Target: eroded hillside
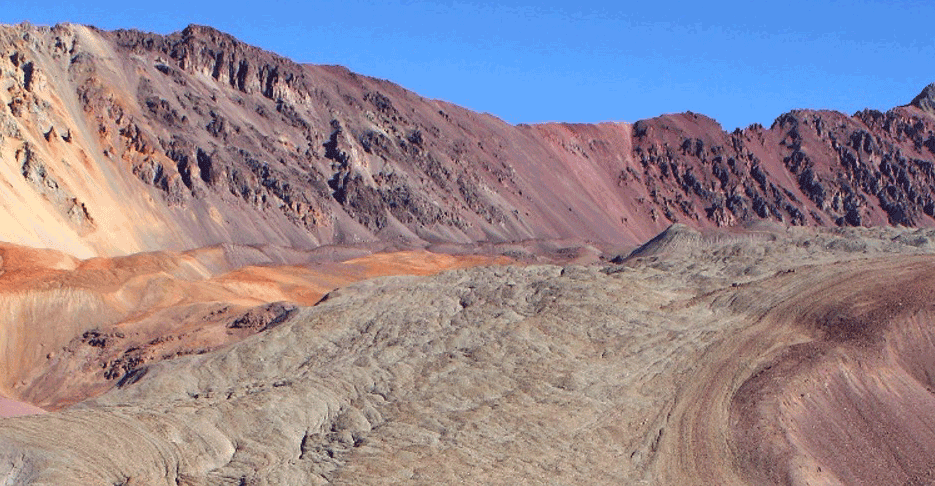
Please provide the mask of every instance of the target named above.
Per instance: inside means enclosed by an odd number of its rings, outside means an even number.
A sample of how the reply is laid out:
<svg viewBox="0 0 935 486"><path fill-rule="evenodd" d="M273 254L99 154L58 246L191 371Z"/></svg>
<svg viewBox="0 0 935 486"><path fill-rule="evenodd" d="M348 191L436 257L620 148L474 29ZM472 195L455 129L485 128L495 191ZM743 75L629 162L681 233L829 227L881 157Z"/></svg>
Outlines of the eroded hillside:
<svg viewBox="0 0 935 486"><path fill-rule="evenodd" d="M387 480L422 483L497 482L788 484L926 481L932 449L931 334L929 288L933 285L932 232L885 230L823 231L763 227L745 234L701 234L675 227L619 266L503 266L452 271L431 277L391 277L358 283L332 293L318 306L296 310L277 326L221 350L152 364L108 394L61 412L0 421L0 474L10 484L384 484Z"/></svg>
<svg viewBox="0 0 935 486"><path fill-rule="evenodd" d="M299 64L200 25L167 35L63 25L51 27L0 26L0 360L0 415L29 415L0 420L0 476L6 484L339 484L431 483L866 484L931 482L935 449L930 295L935 283L935 144L935 84L904 107L853 114L800 110L781 115L771 126L724 132L714 120L691 112L632 123L512 125L337 67Z"/></svg>
<svg viewBox="0 0 935 486"><path fill-rule="evenodd" d="M56 249L81 257L163 250L181 251L219 243L268 244L307 249L324 244L395 240L413 245L444 242L497 242L544 238L572 238L618 244L637 244L677 221L699 228L734 225L754 219L770 219L794 225L850 226L888 224L931 227L935 212L933 158L935 139L929 89L908 105L884 113L870 110L850 116L832 112L796 111L780 116L769 129L756 126L726 134L715 121L694 113L667 115L634 123L514 125L436 100L428 100L387 81L357 75L339 67L301 65L207 27L193 26L167 36L130 31L106 32L73 24L50 28L21 25L1 28L0 153L5 163L0 174L7 189L0 213L4 241Z"/></svg>
<svg viewBox="0 0 935 486"><path fill-rule="evenodd" d="M123 257L79 260L59 252L1 244L0 249L0 304L3 308L0 359L5 365L0 372L0 398L11 398L52 411L103 393L148 365L181 356L206 353L277 326L302 306L314 306L327 292L360 280L386 275L426 275L453 268L510 263L510 258L466 254L457 256L418 251L370 253L358 248L331 248L331 252L360 255L355 258L336 259L324 251L302 253L287 249L226 246L199 249L187 253L155 252Z"/></svg>

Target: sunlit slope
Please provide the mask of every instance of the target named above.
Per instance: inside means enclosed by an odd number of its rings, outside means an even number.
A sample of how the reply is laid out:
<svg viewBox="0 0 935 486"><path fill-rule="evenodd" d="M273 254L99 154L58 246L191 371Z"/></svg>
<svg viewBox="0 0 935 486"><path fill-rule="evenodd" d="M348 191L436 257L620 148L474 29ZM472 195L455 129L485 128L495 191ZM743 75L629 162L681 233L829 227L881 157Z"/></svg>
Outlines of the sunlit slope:
<svg viewBox="0 0 935 486"><path fill-rule="evenodd" d="M459 270L428 277L386 277L353 284L330 294L320 305L295 311L275 327L220 350L156 363L101 397L61 412L0 422L4 475L19 483L140 481L144 483L201 482L380 484L391 478L409 482L534 482L689 484L772 484L925 481L931 438L929 366L932 354L929 289L935 279L932 232L878 229L822 232L766 227L750 234L673 231L617 266L506 266Z"/></svg>
<svg viewBox="0 0 935 486"><path fill-rule="evenodd" d="M187 253L155 252L122 257L81 260L50 250L38 250L11 245L0 245L0 300L3 310L0 337L0 354L5 365L0 373L0 394L53 409L98 394L146 364L178 356L209 351L275 326L301 306L313 306L325 293L356 281L383 275L415 274L424 275L452 268L510 262L505 258L466 255L458 257L415 251L362 256L349 261L282 264L266 263L271 257L256 248L206 248ZM238 268L230 262L245 263L246 254L258 261ZM266 251L275 257L277 252L271 248Z"/></svg>
<svg viewBox="0 0 935 486"><path fill-rule="evenodd" d="M0 241L51 248L79 257L124 255L145 251L181 251L218 244L269 245L306 250L323 245L389 241L406 245L488 243L570 238L608 244L639 244L676 222L697 229L740 226L756 219L806 226L935 225L935 119L930 110L932 90L926 90L910 104L882 112L868 109L851 115L821 110L796 110L779 116L769 128L756 125L728 133L714 120L697 113L668 114L632 123L510 125L488 114L478 114L443 101L426 99L391 82L355 74L341 67L299 64L208 27L194 25L168 35L68 25L41 28L26 24L0 27Z"/></svg>

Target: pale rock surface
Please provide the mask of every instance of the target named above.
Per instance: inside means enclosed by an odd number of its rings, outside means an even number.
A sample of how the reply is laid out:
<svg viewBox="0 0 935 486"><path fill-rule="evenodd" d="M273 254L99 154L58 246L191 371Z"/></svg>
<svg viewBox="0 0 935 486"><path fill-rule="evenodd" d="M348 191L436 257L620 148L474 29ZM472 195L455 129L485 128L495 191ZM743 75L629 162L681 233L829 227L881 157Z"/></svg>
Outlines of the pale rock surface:
<svg viewBox="0 0 935 486"><path fill-rule="evenodd" d="M9 484L383 484L387 483L712 484L782 483L782 477L817 478L829 484L870 477L838 467L797 423L798 404L845 399L849 392L809 387L810 402L802 402L798 392L810 380L828 380L832 376L801 365L789 351L808 343L827 351L812 358L833 367L859 360L868 364L846 369L855 380L874 380L876 356L900 349L898 318L887 318L853 335L813 323L818 316L885 308L876 299L886 282L910 278L922 287L934 285L933 232L883 229L836 231L766 228L767 237L689 235L692 244L671 244L653 256L632 258L619 266L502 266L451 271L431 277L385 277L354 284L331 293L320 305L299 310L282 325L215 352L160 362L128 377L120 389L54 414L0 420L0 476ZM756 382L776 368L789 369L784 391L773 393ZM912 478L923 466L899 464L877 468L898 478ZM932 304L907 298L905 306L924 313ZM889 348L864 345L861 336L878 336ZM859 427L848 432L853 440L874 435ZM751 416L761 427L736 428ZM766 459L776 473L755 467ZM909 413L897 399L893 413ZM774 406L777 414L756 415Z"/></svg>

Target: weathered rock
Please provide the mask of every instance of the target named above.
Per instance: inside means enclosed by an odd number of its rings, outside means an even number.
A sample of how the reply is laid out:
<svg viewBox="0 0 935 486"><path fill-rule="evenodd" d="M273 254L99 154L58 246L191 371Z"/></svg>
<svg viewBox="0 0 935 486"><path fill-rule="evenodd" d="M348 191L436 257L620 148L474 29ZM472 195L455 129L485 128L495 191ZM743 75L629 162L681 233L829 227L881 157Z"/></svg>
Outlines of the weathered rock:
<svg viewBox="0 0 935 486"><path fill-rule="evenodd" d="M914 98L910 104L930 114L935 114L935 82L927 86Z"/></svg>
<svg viewBox="0 0 935 486"><path fill-rule="evenodd" d="M931 312L932 258L924 249L932 231L862 230L815 231L770 229L771 240L703 236L676 251L605 267L509 266L454 271L427 278L393 277L360 282L332 294L318 306L297 310L280 325L227 348L147 366L111 393L58 413L0 421L0 474L12 484L114 483L383 484L388 480L423 483L501 482L783 484L787 480L857 483L895 478L900 483L924 478L935 438L924 425L932 417L927 380L932 328L921 317Z"/></svg>
<svg viewBox="0 0 935 486"><path fill-rule="evenodd" d="M935 225L935 119L926 109L928 88L912 104L883 113L869 110L850 116L832 112L799 110L779 116L768 130L756 125L727 134L714 120L694 113L674 114L630 124L555 124L515 126L441 102L426 100L391 83L353 74L342 68L298 64L207 27L193 26L167 36L124 30L109 32L70 24L49 28L20 25L0 28L0 66L9 85L0 97L8 112L0 114L0 154L10 161L26 146L43 164L64 196L52 197L35 182L9 180L14 199L27 201L28 212L13 204L2 207L0 234L6 241L57 248L81 257L166 249L183 250L222 242L312 248L322 244L399 239L414 242L493 242L571 238L621 245L643 242L676 221L699 229L743 224L756 218L796 225Z"/></svg>

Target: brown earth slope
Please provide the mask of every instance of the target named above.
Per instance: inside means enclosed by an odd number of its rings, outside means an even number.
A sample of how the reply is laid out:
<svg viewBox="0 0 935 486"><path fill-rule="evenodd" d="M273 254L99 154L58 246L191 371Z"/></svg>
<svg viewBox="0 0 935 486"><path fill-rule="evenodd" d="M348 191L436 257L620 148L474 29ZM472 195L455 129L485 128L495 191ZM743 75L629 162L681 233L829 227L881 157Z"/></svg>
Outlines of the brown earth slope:
<svg viewBox="0 0 935 486"><path fill-rule="evenodd" d="M935 224L935 134L931 90L922 93L909 105L884 113L868 110L852 116L826 111L796 111L780 116L769 129L756 126L726 134L714 120L689 112L632 123L509 125L494 117L421 97L389 82L355 74L339 67L302 65L246 44L208 27L192 26L169 36L68 25L50 28L22 25L0 27L0 176L6 196L0 202L0 238L9 242L57 249L79 257L165 250L178 251L221 243L267 244L306 249L324 244L366 241L444 242L513 241L539 238L576 238L608 243L637 244L677 221L698 228L732 225L754 219L770 219L796 225L846 225L897 224L926 227Z"/></svg>
<svg viewBox="0 0 935 486"><path fill-rule="evenodd" d="M184 253L158 252L113 258L100 257L82 261L59 252L0 244L0 303L3 309L0 348L0 397L15 398L51 411L102 393L150 363L191 354L202 354L275 327L294 313L299 306L312 306L331 290L361 280L386 275L428 275L446 269L511 262L508 258L471 255L451 256L416 250L369 254L341 261L314 261L310 254L290 265L265 263L277 257L275 249L228 247L206 248Z"/></svg>

